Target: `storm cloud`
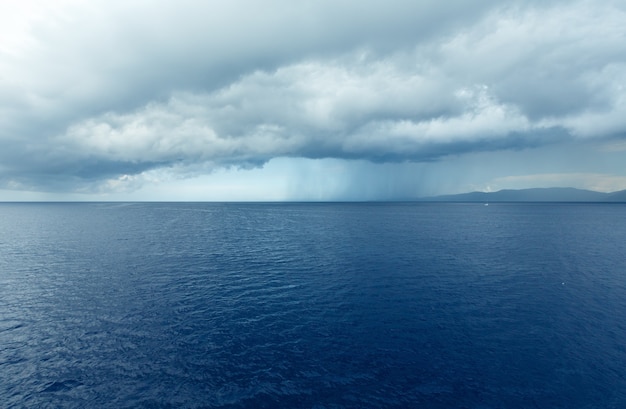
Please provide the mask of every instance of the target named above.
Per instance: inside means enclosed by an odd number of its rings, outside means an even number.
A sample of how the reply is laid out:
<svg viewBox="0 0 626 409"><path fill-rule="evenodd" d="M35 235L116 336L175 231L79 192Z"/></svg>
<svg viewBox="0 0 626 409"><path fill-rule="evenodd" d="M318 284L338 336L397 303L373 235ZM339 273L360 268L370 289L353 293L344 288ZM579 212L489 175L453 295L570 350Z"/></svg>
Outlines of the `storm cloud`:
<svg viewBox="0 0 626 409"><path fill-rule="evenodd" d="M403 163L437 163L482 153L550 149L585 144L598 147L615 146L626 138L626 6L620 1L533 2L335 1L204 2L187 0L172 2L67 1L54 8L42 1L2 3L0 58L0 189L80 192L133 189L152 180L155 172L179 180L230 168L253 169L280 158L347 161L362 170L362 163L392 164L384 168L407 172ZM617 167L606 170L613 179L625 170ZM509 173L495 174L501 180L517 180ZM546 169L550 175L563 170Z"/></svg>

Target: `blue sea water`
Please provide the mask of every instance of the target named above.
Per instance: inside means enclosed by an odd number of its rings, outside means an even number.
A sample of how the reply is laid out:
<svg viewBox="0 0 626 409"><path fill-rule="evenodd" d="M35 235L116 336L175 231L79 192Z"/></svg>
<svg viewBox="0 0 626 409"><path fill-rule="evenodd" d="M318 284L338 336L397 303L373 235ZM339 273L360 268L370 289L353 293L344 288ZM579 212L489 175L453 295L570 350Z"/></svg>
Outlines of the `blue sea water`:
<svg viewBox="0 0 626 409"><path fill-rule="evenodd" d="M0 407L213 408L626 408L626 205L602 204L451 204L423 203L321 204L94 203L0 204Z"/></svg>

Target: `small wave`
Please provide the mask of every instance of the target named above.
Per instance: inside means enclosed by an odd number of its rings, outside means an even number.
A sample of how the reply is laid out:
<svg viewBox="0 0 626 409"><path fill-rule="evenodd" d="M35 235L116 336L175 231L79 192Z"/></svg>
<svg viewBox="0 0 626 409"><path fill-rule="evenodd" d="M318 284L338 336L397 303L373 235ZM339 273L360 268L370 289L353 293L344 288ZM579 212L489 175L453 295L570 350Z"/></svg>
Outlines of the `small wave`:
<svg viewBox="0 0 626 409"><path fill-rule="evenodd" d="M9 320L11 321L6 321L0 322L0 333L15 330L23 327L26 325L22 322L17 321Z"/></svg>
<svg viewBox="0 0 626 409"><path fill-rule="evenodd" d="M67 391L82 385L80 381L69 379L71 380L56 381L48 383L41 392L44 393L53 393Z"/></svg>

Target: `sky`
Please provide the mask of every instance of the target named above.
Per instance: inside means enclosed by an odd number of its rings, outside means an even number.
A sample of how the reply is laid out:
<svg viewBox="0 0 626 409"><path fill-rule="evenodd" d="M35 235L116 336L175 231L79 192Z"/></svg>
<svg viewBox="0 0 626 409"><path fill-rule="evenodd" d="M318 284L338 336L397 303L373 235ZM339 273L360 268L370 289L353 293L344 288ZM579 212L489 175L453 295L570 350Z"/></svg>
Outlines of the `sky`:
<svg viewBox="0 0 626 409"><path fill-rule="evenodd" d="M123 0L0 0L0 200L148 200L173 201L393 200L462 192L537 187L568 186L607 192L626 189L626 1L378 0L264 0L185 0L169 1Z"/></svg>

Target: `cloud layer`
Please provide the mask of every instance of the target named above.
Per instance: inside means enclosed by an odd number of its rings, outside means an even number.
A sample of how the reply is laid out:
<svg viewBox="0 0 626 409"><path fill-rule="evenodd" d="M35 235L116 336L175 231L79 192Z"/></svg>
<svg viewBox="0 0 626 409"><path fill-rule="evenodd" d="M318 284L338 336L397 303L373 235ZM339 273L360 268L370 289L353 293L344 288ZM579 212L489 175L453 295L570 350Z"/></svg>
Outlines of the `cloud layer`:
<svg viewBox="0 0 626 409"><path fill-rule="evenodd" d="M161 169L183 178L233 166L247 168L258 167L277 157L371 161L375 163L430 162L472 153L532 149L575 142L620 143L626 136L626 9L622 2L462 2L407 1L358 3L351 1L292 2L277 0L262 3L240 0L224 3L184 0L176 2L69 1L53 10L43 2L8 2L2 14L16 16L0 33L7 40L0 49L0 188L14 189L86 191L118 188L123 181L140 180L138 176Z"/></svg>

